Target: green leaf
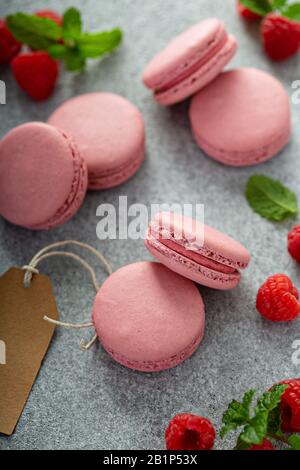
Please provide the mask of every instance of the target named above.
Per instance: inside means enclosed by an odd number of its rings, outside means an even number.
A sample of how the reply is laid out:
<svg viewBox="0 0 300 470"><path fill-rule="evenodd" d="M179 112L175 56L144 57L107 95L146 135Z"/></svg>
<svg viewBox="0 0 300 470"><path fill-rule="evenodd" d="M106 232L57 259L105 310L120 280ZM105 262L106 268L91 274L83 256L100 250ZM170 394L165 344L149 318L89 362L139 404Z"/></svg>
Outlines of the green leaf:
<svg viewBox="0 0 300 470"><path fill-rule="evenodd" d="M68 9L64 12L63 19L63 37L65 41L75 41L80 37L82 29L81 13L80 15L80 13L76 8L72 7Z"/></svg>
<svg viewBox="0 0 300 470"><path fill-rule="evenodd" d="M99 33L85 33L81 35L77 42L80 52L81 56L85 58L90 58L99 57L103 55L111 52L120 45L122 38L122 34L121 29L117 28L111 31Z"/></svg>
<svg viewBox="0 0 300 470"><path fill-rule="evenodd" d="M85 68L86 62L84 58L82 58L79 52L76 48L72 49L68 49L67 55L64 60L66 68L70 71L81 71Z"/></svg>
<svg viewBox="0 0 300 470"><path fill-rule="evenodd" d="M7 26L15 38L19 41L35 49L41 50L45 50L60 39L62 38L62 29L52 20L45 18L41 18L34 15L30 15L23 13L15 13L17 14L10 15L6 18Z"/></svg>
<svg viewBox="0 0 300 470"><path fill-rule="evenodd" d="M249 444L261 444L267 433L268 417L268 411L263 411L258 413L251 419L249 424L245 426L244 430L240 437L243 441Z"/></svg>
<svg viewBox="0 0 300 470"><path fill-rule="evenodd" d="M238 450L242 451L243 450L248 450L251 445L251 444L246 443L246 442L241 439L241 434L238 438L237 443L234 449L234 450Z"/></svg>
<svg viewBox="0 0 300 470"><path fill-rule="evenodd" d="M290 216L296 215L298 211L298 206L297 199L294 193L284 186L280 182L263 175L254 175L249 178L246 188L246 197L252 209L263 217L275 221L281 221Z"/></svg>
<svg viewBox="0 0 300 470"><path fill-rule="evenodd" d="M300 3L293 3L295 4L288 5L286 9L281 10L282 15L286 17L295 21L299 21L300 23Z"/></svg>
<svg viewBox="0 0 300 470"><path fill-rule="evenodd" d="M283 434L281 430L281 413L280 406L277 406L276 408L269 413L268 422L268 426L267 433L274 436L282 436Z"/></svg>
<svg viewBox="0 0 300 470"><path fill-rule="evenodd" d="M62 44L56 44L58 43L51 45L47 50L48 54L53 58L59 60L63 60L67 58L69 49L68 48L68 47Z"/></svg>
<svg viewBox="0 0 300 470"><path fill-rule="evenodd" d="M282 384L278 384L273 386L270 390L266 392L258 399L257 404L255 408L255 412L258 413L266 411L269 412L275 409L280 404L282 396L287 387L287 385Z"/></svg>
<svg viewBox="0 0 300 470"><path fill-rule="evenodd" d="M254 390L250 390L245 393L242 403L235 400L232 401L223 415L222 421L224 426L222 428L220 433L222 440L227 433L236 429L239 427L248 423L250 418L250 407L253 397L257 391Z"/></svg>
<svg viewBox="0 0 300 470"><path fill-rule="evenodd" d="M280 10L287 4L287 0L272 0L271 5L272 3L272 9L274 10L278 10L276 9Z"/></svg>
<svg viewBox="0 0 300 470"><path fill-rule="evenodd" d="M258 14L259 15L264 16L268 13L272 11L271 3L267 0L239 0L241 1L239 2L252 11Z"/></svg>
<svg viewBox="0 0 300 470"><path fill-rule="evenodd" d="M292 435L290 435L288 439L288 442L291 446L291 450L300 450L300 435L294 434Z"/></svg>

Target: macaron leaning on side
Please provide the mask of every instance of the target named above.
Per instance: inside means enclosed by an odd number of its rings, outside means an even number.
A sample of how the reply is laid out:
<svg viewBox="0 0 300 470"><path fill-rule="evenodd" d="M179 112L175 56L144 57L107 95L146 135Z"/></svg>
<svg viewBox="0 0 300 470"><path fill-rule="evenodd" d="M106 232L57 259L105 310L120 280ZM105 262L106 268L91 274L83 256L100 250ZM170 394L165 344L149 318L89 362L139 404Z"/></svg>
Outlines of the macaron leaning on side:
<svg viewBox="0 0 300 470"><path fill-rule="evenodd" d="M235 38L227 33L223 22L215 18L211 18L197 23L174 39L160 52L152 59L145 69L143 75L143 81L146 87L153 90L155 100L160 104L165 106L177 103L196 93L210 82L219 74L234 55L237 48L237 44Z"/></svg>
<svg viewBox="0 0 300 470"><path fill-rule="evenodd" d="M88 189L93 190L112 188L124 183L136 173L142 164L145 152L145 129L143 117L138 109L125 98L111 93L90 93L75 97L67 101L57 108L48 119L49 123L64 130L75 139L86 161L88 169Z"/></svg>
<svg viewBox="0 0 300 470"><path fill-rule="evenodd" d="M145 372L156 372L174 367L190 357L196 350L203 337L205 324L205 317L203 301L197 288L193 282L169 270L160 263L146 262L140 262L123 267L115 272L104 282L95 299L93 309L93 322L99 339L103 347L114 360L126 367Z"/></svg>
<svg viewBox="0 0 300 470"><path fill-rule="evenodd" d="M279 153L288 142L291 134L291 114L288 94L278 80L264 71L252 68L240 68L222 73L211 83L193 97L190 109L190 120L195 139L199 146L207 155L224 164L238 167L255 165L264 162Z"/></svg>
<svg viewBox="0 0 300 470"><path fill-rule="evenodd" d="M34 230L50 229L64 223L74 216L80 207L86 194L87 184L87 168L82 156L73 140L67 134L52 126L39 122L31 122L17 127L10 131L0 142L0 214L11 223Z"/></svg>
<svg viewBox="0 0 300 470"><path fill-rule="evenodd" d="M250 260L250 255L245 247L227 235L195 220L172 212L162 212L155 215L149 225L145 241L145 245L152 255L171 270L183 276L207 287L223 290L235 288L239 284L241 276L239 270L246 268Z"/></svg>

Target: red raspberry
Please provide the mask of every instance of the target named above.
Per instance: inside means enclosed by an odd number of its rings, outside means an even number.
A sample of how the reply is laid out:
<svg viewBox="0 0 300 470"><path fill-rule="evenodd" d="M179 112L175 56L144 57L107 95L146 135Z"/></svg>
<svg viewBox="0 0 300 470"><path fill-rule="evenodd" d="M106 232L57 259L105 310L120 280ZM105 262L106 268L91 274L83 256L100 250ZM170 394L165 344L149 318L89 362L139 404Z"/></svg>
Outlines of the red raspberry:
<svg viewBox="0 0 300 470"><path fill-rule="evenodd" d="M40 11L36 11L34 14L39 17L46 18L53 20L58 26L61 26L62 24L62 17L56 12L52 10L38 10Z"/></svg>
<svg viewBox="0 0 300 470"><path fill-rule="evenodd" d="M262 23L261 32L264 49L271 59L278 61L285 60L298 52L300 45L300 23L291 20L271 13L265 17Z"/></svg>
<svg viewBox="0 0 300 470"><path fill-rule="evenodd" d="M40 101L48 98L53 92L58 75L58 63L50 57L46 52L32 52L30 53L20 55L14 58L11 65L14 76L19 85L33 100Z"/></svg>
<svg viewBox="0 0 300 470"><path fill-rule="evenodd" d="M300 225L296 225L289 233L288 236L288 250L291 256L299 263L300 263Z"/></svg>
<svg viewBox="0 0 300 470"><path fill-rule="evenodd" d="M297 379L292 379L281 382L283 384L287 384L288 386L283 395L281 399L281 421L282 419L281 427L282 431L287 432L300 432L300 378L295 378Z"/></svg>
<svg viewBox="0 0 300 470"><path fill-rule="evenodd" d="M264 439L262 443L258 445L252 445L248 450L254 451L259 450L276 450L273 446L272 442L267 439Z"/></svg>
<svg viewBox="0 0 300 470"><path fill-rule="evenodd" d="M10 62L14 56L18 54L21 48L21 44L17 41L15 39L9 30L4 20L0 18L0 64L5 64Z"/></svg>
<svg viewBox="0 0 300 470"><path fill-rule="evenodd" d="M190 414L178 414L170 422L165 432L166 450L209 450L213 447L215 439L215 431L213 426L209 420L205 418Z"/></svg>
<svg viewBox="0 0 300 470"><path fill-rule="evenodd" d="M284 322L294 320L300 314L300 304L298 301L299 295L297 290L293 285L289 277L283 274L278 274L268 278L258 291L256 303L256 307L259 313L264 317L275 322Z"/></svg>
<svg viewBox="0 0 300 470"><path fill-rule="evenodd" d="M239 0L237 2L237 10L240 16L244 19L248 21L255 21L262 18L261 16L254 12L249 9L242 4L241 4Z"/></svg>

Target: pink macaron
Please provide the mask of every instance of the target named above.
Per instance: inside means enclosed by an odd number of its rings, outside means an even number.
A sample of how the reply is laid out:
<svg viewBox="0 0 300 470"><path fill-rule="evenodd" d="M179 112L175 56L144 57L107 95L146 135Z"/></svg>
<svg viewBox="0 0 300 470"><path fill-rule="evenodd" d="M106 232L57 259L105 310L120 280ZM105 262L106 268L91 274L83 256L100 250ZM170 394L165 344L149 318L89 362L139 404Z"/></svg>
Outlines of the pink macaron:
<svg viewBox="0 0 300 470"><path fill-rule="evenodd" d="M170 269L183 276L205 286L222 290L234 289L238 284L241 276L239 270L246 268L250 260L250 255L245 247L227 235L197 221L173 212L162 212L155 215L149 225L145 242L146 246L153 256Z"/></svg>
<svg viewBox="0 0 300 470"><path fill-rule="evenodd" d="M123 267L116 271L104 282L95 299L93 310L93 321L99 339L104 348L115 361L129 368L146 372L154 372L175 367L194 353L202 339L204 333L205 321L204 305L200 294L194 283L169 270L160 263L146 262L140 262Z"/></svg>
<svg viewBox="0 0 300 470"><path fill-rule="evenodd" d="M227 33L223 22L217 19L213 18L198 23L187 30L174 39L160 52L153 58L147 66L143 74L143 81L145 86L153 90L155 100L162 105L171 105L179 102L192 95L204 87L216 77L235 54L237 48L237 44L235 38Z"/></svg>
<svg viewBox="0 0 300 470"><path fill-rule="evenodd" d="M14 224L35 230L49 229L62 224L75 215L82 203L87 190L87 170L86 165L74 141L65 133L50 125L38 122L31 122L17 127L10 131L0 142L0 213L5 219Z"/></svg>
<svg viewBox="0 0 300 470"><path fill-rule="evenodd" d="M64 130L74 138L86 160L88 171L88 189L94 190L111 188L119 185L126 181L136 173L143 162L145 151L145 131L143 117L137 108L123 97L109 93L90 93L75 97L65 102L49 117L48 122Z"/></svg>
<svg viewBox="0 0 300 470"><path fill-rule="evenodd" d="M222 73L215 80L193 97L190 110L190 119L195 138L199 146L207 154L223 164L234 166L251 166L265 161L276 155L288 142L291 132L290 104L288 95L278 80L265 72L252 68L241 68Z"/></svg>

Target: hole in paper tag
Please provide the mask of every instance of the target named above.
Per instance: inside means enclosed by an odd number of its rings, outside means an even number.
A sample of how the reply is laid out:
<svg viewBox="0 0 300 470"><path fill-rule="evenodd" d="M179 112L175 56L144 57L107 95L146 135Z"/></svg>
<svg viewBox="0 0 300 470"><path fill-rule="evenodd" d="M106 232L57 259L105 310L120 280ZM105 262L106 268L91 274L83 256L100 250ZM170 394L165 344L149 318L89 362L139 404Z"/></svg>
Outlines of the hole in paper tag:
<svg viewBox="0 0 300 470"><path fill-rule="evenodd" d="M54 332L55 326L43 320L44 314L57 320L58 314L56 303L49 278L43 275L35 274L28 288L23 286L24 270L13 267L0 278L0 432L8 435L12 434L22 412L47 350Z"/></svg>

